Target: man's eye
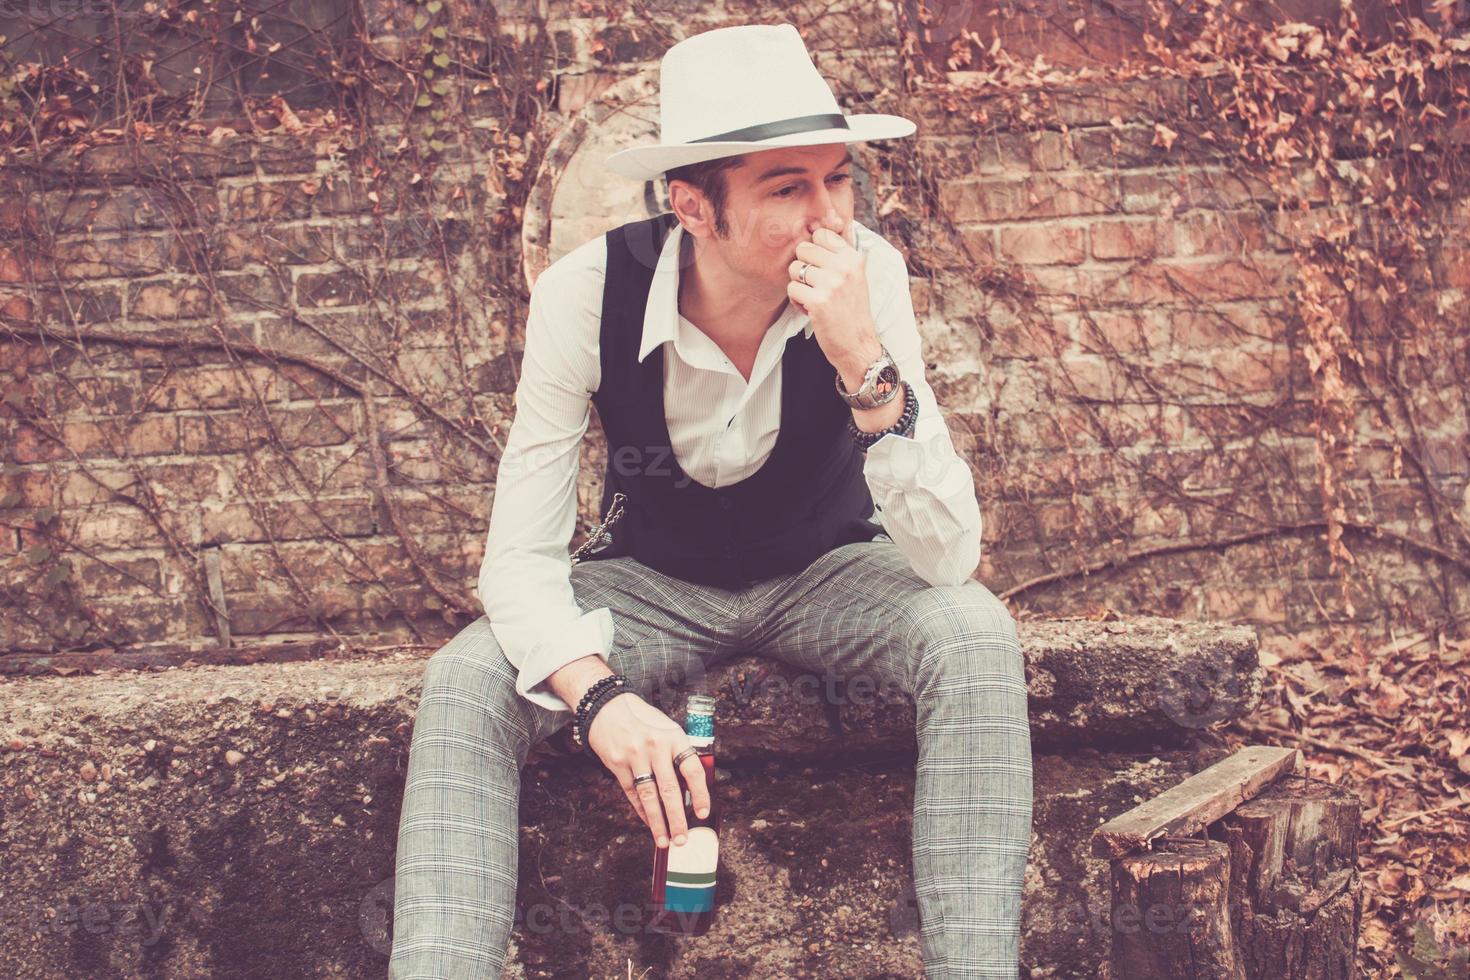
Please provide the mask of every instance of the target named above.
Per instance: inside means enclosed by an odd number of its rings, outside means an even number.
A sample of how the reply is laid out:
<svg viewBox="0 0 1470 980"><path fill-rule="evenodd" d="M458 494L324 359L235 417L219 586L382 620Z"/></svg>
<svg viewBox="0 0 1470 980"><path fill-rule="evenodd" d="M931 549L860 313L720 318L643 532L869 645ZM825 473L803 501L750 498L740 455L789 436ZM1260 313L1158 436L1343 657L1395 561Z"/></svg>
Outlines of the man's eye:
<svg viewBox="0 0 1470 980"><path fill-rule="evenodd" d="M790 197L792 192L799 189L799 185L790 185L774 192L773 196L784 198ZM828 179L843 182L850 180L851 174L837 174Z"/></svg>

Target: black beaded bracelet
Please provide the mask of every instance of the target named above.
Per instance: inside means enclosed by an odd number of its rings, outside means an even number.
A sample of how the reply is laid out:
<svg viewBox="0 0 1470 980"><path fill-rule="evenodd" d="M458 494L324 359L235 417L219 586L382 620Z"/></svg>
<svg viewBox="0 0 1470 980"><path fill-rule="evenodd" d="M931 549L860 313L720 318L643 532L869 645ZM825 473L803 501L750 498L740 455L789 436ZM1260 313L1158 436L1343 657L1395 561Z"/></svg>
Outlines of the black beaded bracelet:
<svg viewBox="0 0 1470 980"><path fill-rule="evenodd" d="M583 694L575 710L572 725L572 739L579 747L584 745L585 739L584 733L587 729L587 710L594 699L608 689L625 686L628 682L625 676L613 672L593 683Z"/></svg>
<svg viewBox="0 0 1470 980"><path fill-rule="evenodd" d="M847 425L849 434L859 449L865 452L885 435L893 434L908 437L912 436L915 427L918 411L918 405L910 382L902 381L905 403L904 409L898 420L890 427L874 432L866 432L858 428L853 418L849 417Z"/></svg>
<svg viewBox="0 0 1470 980"><path fill-rule="evenodd" d="M603 690L589 705L585 713L582 732L583 746L588 755L596 757L587 740L590 731L590 727L599 711L609 702L616 697L625 693L634 693L631 688L624 685L616 685Z"/></svg>

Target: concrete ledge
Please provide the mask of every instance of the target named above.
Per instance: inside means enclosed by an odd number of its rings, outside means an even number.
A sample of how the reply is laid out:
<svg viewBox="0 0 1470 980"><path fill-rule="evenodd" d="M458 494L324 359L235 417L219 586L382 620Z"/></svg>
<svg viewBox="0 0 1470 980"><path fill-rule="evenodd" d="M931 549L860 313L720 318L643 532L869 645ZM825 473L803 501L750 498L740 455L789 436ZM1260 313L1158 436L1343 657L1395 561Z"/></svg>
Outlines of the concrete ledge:
<svg viewBox="0 0 1470 980"><path fill-rule="evenodd" d="M398 813L424 657L379 660L219 666L0 681L0 917L0 975L384 975ZM725 752L729 806L722 925L702 940L673 941L596 924L596 909L644 900L652 848L613 782L588 762L537 757L524 773L521 903L532 916L516 931L513 975L552 975L567 969L625 976L628 961L661 977L794 974L918 976L914 906L907 901L912 761L869 753L870 745L903 745L890 717L839 750L836 736L820 712L776 710L754 698L749 717L721 719L721 743L747 743L746 764ZM1043 976L1092 975L1106 953L1107 865L1086 853L1092 828L1226 754L1206 738L1187 748L1130 755L1087 748L1036 756L1036 835L1025 910L1025 961ZM1050 633L1030 625L1026 641L1031 677L1039 714L1054 710L1061 730L1101 732L1100 722L1147 730L1140 718L1167 719L1173 732L1187 731L1156 700L1150 713L1067 700L1091 663L1119 678L1161 650L1186 662L1206 641L1180 641L1192 627L1175 623L1167 645L1129 647L1117 624L1089 624ZM780 715L827 739L833 750L822 766L753 752L764 719ZM1227 630L1208 642L1236 643Z"/></svg>
<svg viewBox="0 0 1470 980"><path fill-rule="evenodd" d="M1131 743L1170 743L1212 724L1244 716L1259 702L1265 673L1258 663L1258 638L1255 629L1225 624L1184 622L1150 616L1108 622L1074 618L1021 622L1017 628L1026 661L1033 746L1041 751L1090 745L1115 748ZM848 691L833 680L806 675L777 661L742 656L716 665L705 678L692 679L695 688L719 693L721 758L733 763L770 758L824 760L914 749L914 711L911 699L884 693L873 679ZM682 690L654 693L666 709L682 707Z"/></svg>

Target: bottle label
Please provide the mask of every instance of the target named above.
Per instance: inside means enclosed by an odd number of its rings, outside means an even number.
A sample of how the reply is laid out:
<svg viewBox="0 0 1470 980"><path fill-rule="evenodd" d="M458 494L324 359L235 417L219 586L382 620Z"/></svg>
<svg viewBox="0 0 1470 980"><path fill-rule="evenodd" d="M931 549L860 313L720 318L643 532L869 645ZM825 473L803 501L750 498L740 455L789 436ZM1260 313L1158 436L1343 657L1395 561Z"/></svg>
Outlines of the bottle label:
<svg viewBox="0 0 1470 980"><path fill-rule="evenodd" d="M664 906L667 911L698 912L712 910L714 906L715 881L718 858L718 839L714 829L707 827L689 828L686 843L679 846L670 845L668 852Z"/></svg>

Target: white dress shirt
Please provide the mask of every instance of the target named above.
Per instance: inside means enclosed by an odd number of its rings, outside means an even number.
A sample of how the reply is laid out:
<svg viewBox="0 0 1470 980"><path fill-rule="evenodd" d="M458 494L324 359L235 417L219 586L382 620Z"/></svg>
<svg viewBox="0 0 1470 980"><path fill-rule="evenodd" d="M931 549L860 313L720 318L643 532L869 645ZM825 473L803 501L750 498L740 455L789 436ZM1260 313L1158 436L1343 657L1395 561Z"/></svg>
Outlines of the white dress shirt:
<svg viewBox="0 0 1470 980"><path fill-rule="evenodd" d="M551 710L571 710L543 681L568 662L612 649L614 626L609 608L581 612L569 583L569 545L577 518L579 447L590 422L590 400L600 384L599 336L606 255L605 237L596 236L550 265L532 288L515 413L498 470L484 558L479 574L479 595L497 641L518 673L517 692ZM863 470L882 528L930 585L960 584L972 575L980 559L980 515L969 465L956 453L934 395L927 382L904 258L892 244L855 221L856 247L863 253L876 332L912 388L920 407L913 438L887 434L868 450ZM784 346L799 330L811 337L811 319L789 303L762 338L748 382L712 340L678 312L678 260L684 230L676 223L667 236L650 288L638 358L663 356L665 412L675 458L691 478L716 489L745 479L764 463L778 437Z"/></svg>

